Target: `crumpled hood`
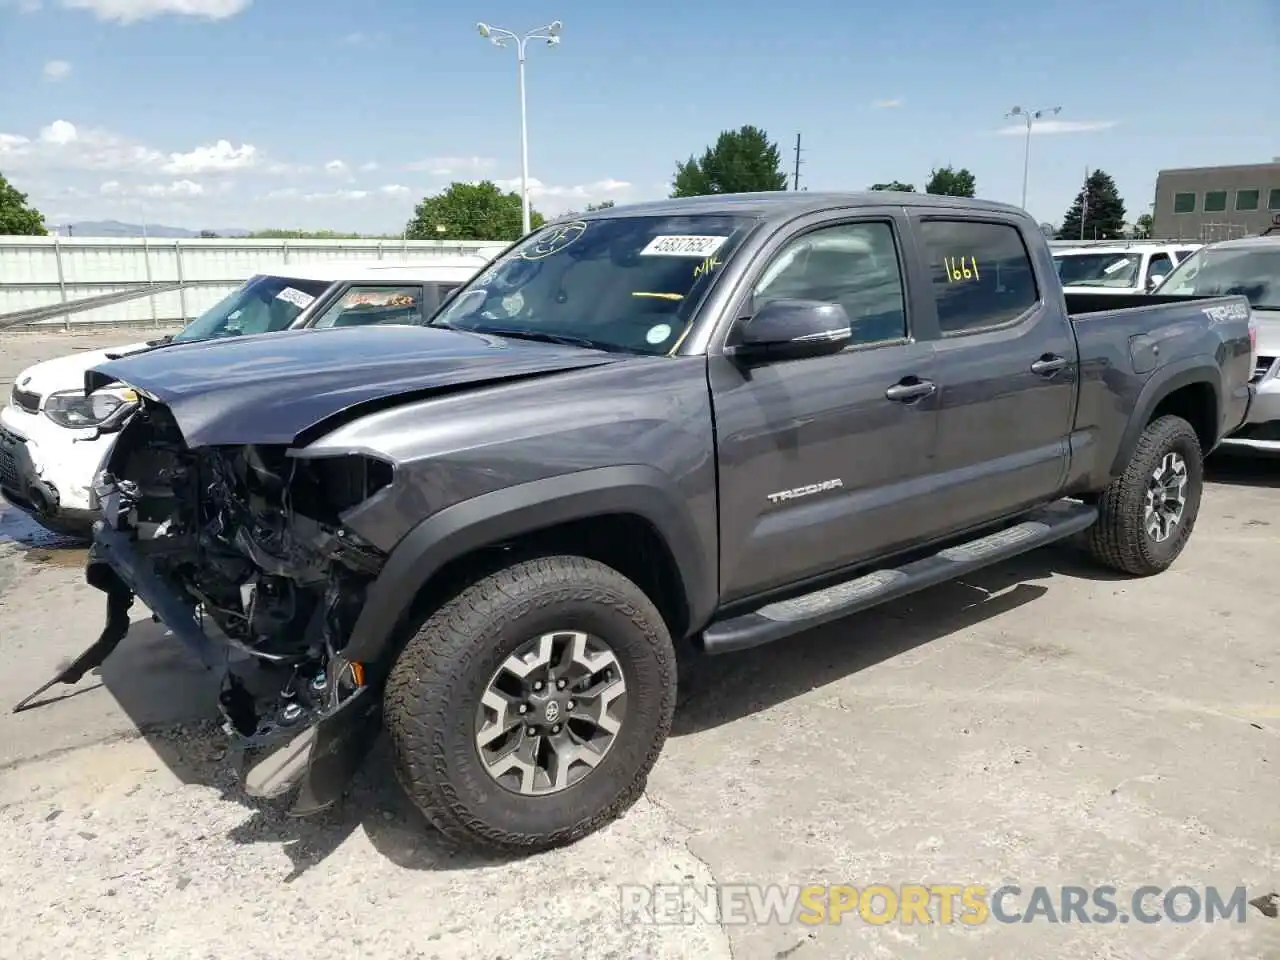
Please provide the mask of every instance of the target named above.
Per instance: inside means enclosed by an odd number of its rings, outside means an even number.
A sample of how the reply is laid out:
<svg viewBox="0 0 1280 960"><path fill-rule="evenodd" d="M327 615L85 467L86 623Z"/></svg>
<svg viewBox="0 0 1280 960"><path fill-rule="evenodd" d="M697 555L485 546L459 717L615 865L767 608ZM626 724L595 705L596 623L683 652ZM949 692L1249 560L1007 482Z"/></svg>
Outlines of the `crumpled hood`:
<svg viewBox="0 0 1280 960"><path fill-rule="evenodd" d="M289 444L320 422L358 407L398 398L404 400L449 388L618 362L619 356L586 349L502 338L440 328L386 325L318 330L307 329L166 346L96 366L85 375L85 390L92 390L118 380L167 405L190 447L229 444Z"/></svg>

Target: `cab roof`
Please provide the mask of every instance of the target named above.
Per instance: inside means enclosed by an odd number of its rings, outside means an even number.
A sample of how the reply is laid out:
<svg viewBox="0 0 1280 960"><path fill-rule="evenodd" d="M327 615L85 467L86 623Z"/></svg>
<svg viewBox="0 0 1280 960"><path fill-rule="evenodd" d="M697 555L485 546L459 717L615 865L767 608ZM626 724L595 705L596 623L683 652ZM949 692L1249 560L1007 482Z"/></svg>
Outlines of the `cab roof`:
<svg viewBox="0 0 1280 960"><path fill-rule="evenodd" d="M1024 217L1029 216L1021 207L986 200L907 192L874 192L765 191L752 193L720 194L652 201L607 208L577 215L573 218L585 221L623 216L670 216L723 215L744 216L772 221L787 220L808 213L831 209L888 206L946 208L976 212L1012 213Z"/></svg>

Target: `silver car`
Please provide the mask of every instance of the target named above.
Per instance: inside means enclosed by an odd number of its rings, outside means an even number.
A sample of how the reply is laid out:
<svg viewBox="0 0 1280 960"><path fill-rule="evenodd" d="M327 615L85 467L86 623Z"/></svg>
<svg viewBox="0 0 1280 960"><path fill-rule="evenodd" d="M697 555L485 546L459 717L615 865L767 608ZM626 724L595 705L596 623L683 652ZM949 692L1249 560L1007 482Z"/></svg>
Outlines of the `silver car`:
<svg viewBox="0 0 1280 960"><path fill-rule="evenodd" d="M1268 235L1225 241L1206 245L1176 267L1155 292L1159 294L1188 295L1244 294L1251 302L1257 329L1257 360L1252 381L1256 394L1243 427L1222 442L1223 449L1280 454L1280 228Z"/></svg>

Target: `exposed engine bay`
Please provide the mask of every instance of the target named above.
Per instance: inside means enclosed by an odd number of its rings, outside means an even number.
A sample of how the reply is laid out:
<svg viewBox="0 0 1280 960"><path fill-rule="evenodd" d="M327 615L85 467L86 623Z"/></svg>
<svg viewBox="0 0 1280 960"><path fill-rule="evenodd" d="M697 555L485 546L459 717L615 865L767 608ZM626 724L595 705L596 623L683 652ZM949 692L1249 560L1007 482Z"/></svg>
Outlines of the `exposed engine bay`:
<svg viewBox="0 0 1280 960"><path fill-rule="evenodd" d="M307 459L289 455L287 447L242 445L190 449L166 406L146 400L121 435L95 488L104 518L90 556L91 574L96 558L113 567L98 578L119 577L121 585L94 583L117 598L127 584L129 603L136 594L176 636L194 648L208 667L225 669L220 704L226 728L248 758L287 743L339 711L366 689L364 667L341 656L370 584L384 564L386 555L343 527L340 515L391 483L393 468L385 462L359 455ZM301 771L297 768L274 784L245 784L256 795L277 795L292 786Z"/></svg>

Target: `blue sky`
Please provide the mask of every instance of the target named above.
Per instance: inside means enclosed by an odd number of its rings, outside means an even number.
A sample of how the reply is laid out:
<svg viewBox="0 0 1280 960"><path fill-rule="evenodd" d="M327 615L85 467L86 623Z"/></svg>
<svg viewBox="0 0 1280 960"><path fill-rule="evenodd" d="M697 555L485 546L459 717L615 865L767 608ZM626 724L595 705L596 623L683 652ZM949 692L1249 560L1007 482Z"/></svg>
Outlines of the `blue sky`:
<svg viewBox="0 0 1280 960"><path fill-rule="evenodd" d="M1020 200L1024 140L1001 132L1010 106L1064 108L1033 137L1028 207L1039 220L1059 221L1089 167L1114 175L1133 218L1148 209L1158 168L1267 161L1280 151L1280 4L1273 0L1168 0L1152 6L1096 2L964 4L906 0L870 5L817 0L607 3L572 0L439 4L405 0L0 0L0 170L31 196L51 221L108 217L194 227L296 227L388 232L400 229L417 199L457 179L491 178L519 188L519 122L515 51L488 45L474 30L477 19L522 32L559 18L564 24L561 46L529 45L530 175L535 207L551 214L605 198L623 202L665 196L676 160L701 151L721 130L756 123L780 143L789 169L795 133L804 135L801 187L856 190L895 177L922 186L932 165L967 166L976 174L979 196L1013 202Z"/></svg>

